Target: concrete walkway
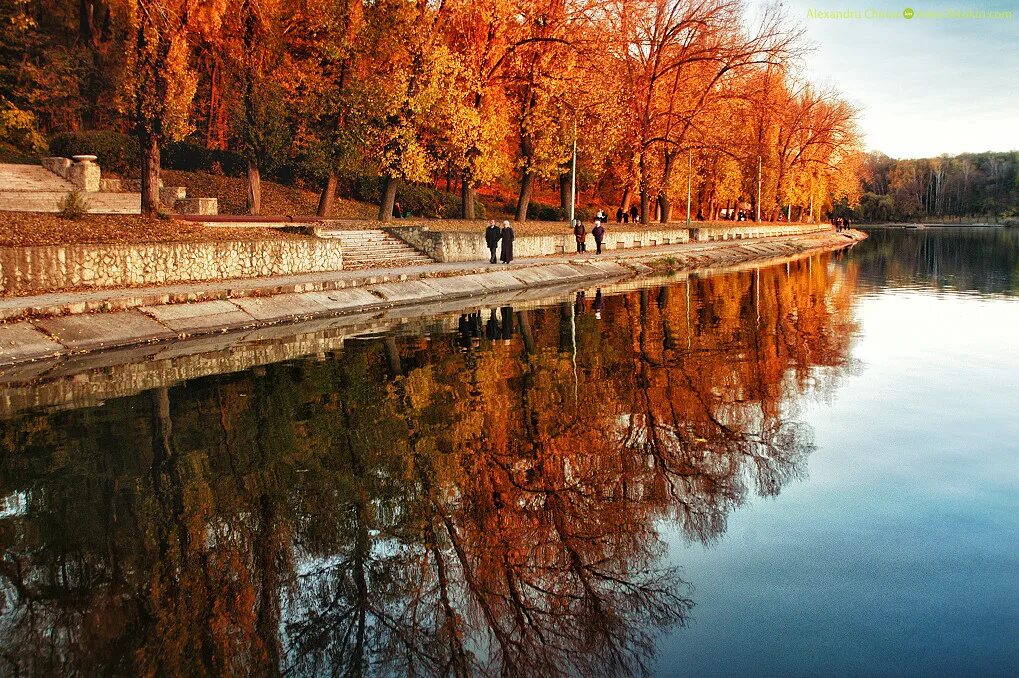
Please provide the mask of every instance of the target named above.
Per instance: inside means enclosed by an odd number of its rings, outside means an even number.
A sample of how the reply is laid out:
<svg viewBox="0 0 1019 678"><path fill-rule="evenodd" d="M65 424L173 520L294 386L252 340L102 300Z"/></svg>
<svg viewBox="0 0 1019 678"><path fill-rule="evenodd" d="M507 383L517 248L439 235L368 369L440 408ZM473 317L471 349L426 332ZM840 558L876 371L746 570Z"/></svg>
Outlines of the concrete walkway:
<svg viewBox="0 0 1019 678"><path fill-rule="evenodd" d="M13 164L0 164L0 211L41 212L59 212L58 204L75 186L42 166ZM140 193L120 193L96 192L85 194L91 206L89 212L99 214L140 214Z"/></svg>
<svg viewBox="0 0 1019 678"><path fill-rule="evenodd" d="M814 240L825 240L832 233L793 237L708 243L688 243L657 247L614 251L601 255L596 254L519 258L508 264L491 265L487 262L428 263L368 270L353 270L260 278L187 283L138 288L56 292L38 295L0 298L0 322L31 315L64 315L105 311L125 310L140 306L311 291L324 291L430 277L443 277L497 271L509 271L550 264L598 261L639 262L647 260L677 258L688 268L711 265L729 259L737 260L786 254L810 248Z"/></svg>
<svg viewBox="0 0 1019 678"><path fill-rule="evenodd" d="M620 252L612 255L523 259L508 265L469 263L436 263L373 271L351 271L271 278L186 284L139 289L57 293L0 300L0 318L9 321L0 326L0 364L12 364L75 353L332 315L373 312L392 307L461 300L599 280L617 280L653 272L644 262L672 258L672 269L700 270L848 246L858 241L855 235L824 233L801 236L723 243L695 243Z"/></svg>

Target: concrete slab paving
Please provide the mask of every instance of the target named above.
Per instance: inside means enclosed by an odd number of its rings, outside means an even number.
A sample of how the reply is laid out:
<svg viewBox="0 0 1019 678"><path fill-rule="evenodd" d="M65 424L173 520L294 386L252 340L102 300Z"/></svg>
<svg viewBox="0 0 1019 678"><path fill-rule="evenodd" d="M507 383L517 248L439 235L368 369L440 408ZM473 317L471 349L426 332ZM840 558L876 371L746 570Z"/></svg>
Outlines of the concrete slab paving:
<svg viewBox="0 0 1019 678"><path fill-rule="evenodd" d="M511 274L526 285L540 285L547 282L557 280L557 276L547 270L550 267L544 266L521 269L511 271Z"/></svg>
<svg viewBox="0 0 1019 678"><path fill-rule="evenodd" d="M625 275L630 272L625 266L613 261L591 261L590 264L605 273L615 275Z"/></svg>
<svg viewBox="0 0 1019 678"><path fill-rule="evenodd" d="M478 275L468 275L448 278L431 278L427 280L427 284L440 292L444 295L471 296L479 294L483 294L488 291L482 284L475 279Z"/></svg>
<svg viewBox="0 0 1019 678"><path fill-rule="evenodd" d="M442 296L442 292L430 283L433 281L405 281L371 286L372 291L383 296L388 302L397 303L432 300Z"/></svg>
<svg viewBox="0 0 1019 678"><path fill-rule="evenodd" d="M149 317L137 311L127 311L114 313L55 317L34 321L34 325L49 334L66 347L72 350L88 350L175 337L176 333Z"/></svg>
<svg viewBox="0 0 1019 678"><path fill-rule="evenodd" d="M216 328L228 329L253 324L256 319L230 301L219 300L203 302L140 307L140 311L153 317L165 326L178 333L190 333Z"/></svg>
<svg viewBox="0 0 1019 678"><path fill-rule="evenodd" d="M554 264L545 268L557 278L563 280L584 277L597 272L587 272L582 268L580 264Z"/></svg>
<svg viewBox="0 0 1019 678"><path fill-rule="evenodd" d="M526 285L508 271L495 271L490 273L479 274L472 277L487 289L495 291L501 291L521 288Z"/></svg>
<svg viewBox="0 0 1019 678"><path fill-rule="evenodd" d="M314 295L319 293L307 292L296 294L286 294L263 297L250 297L234 299L233 303L258 320L265 321L281 320L291 318L326 313L332 310L316 299Z"/></svg>
<svg viewBox="0 0 1019 678"><path fill-rule="evenodd" d="M7 325L0 325L0 364L4 364L28 360L34 360L50 356L65 351L64 347L28 322L19 322Z"/></svg>
<svg viewBox="0 0 1019 678"><path fill-rule="evenodd" d="M49 356L28 362L21 362L9 365L0 365L0 386L4 386L34 380L45 375L56 365L60 364L62 358L58 356ZM4 390L0 387L0 399L5 394Z"/></svg>
<svg viewBox="0 0 1019 678"><path fill-rule="evenodd" d="M383 300L366 289L359 287L352 287L336 290L304 293L310 298L332 311L341 311L356 308L368 307L382 304Z"/></svg>

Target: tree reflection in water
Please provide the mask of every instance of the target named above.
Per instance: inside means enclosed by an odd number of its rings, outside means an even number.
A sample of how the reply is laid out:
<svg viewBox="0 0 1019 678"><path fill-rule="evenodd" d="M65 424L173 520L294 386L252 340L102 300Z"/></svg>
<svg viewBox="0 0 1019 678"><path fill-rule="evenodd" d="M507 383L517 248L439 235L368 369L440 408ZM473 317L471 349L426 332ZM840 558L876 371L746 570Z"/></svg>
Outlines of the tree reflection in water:
<svg viewBox="0 0 1019 678"><path fill-rule="evenodd" d="M853 273L820 259L606 297L589 294L563 306L534 311L499 310L461 317L458 335L357 340L325 361L303 361L192 382L69 412L27 415L0 423L0 550L0 660L4 674L399 674L610 675L647 673L658 633L685 623L693 602L656 529L665 521L679 525L690 539L709 542L724 533L727 515L753 492L770 496L804 472L811 432L795 419L799 399L829 393L846 363L852 332Z"/></svg>

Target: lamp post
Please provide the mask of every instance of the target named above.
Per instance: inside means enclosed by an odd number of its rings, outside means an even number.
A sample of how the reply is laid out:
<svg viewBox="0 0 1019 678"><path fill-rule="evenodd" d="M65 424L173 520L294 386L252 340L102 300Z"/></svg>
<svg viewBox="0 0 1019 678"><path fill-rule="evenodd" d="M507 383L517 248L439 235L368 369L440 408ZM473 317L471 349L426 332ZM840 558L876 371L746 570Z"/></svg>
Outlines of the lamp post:
<svg viewBox="0 0 1019 678"><path fill-rule="evenodd" d="M691 223L691 200L692 178L692 150L688 152L688 179L687 202L686 227L689 227Z"/></svg>
<svg viewBox="0 0 1019 678"><path fill-rule="evenodd" d="M577 122L576 113L574 113L574 131L572 160L571 171L571 194L570 215L569 222L572 228L574 224L576 200L576 173L577 151Z"/></svg>
<svg viewBox="0 0 1019 678"><path fill-rule="evenodd" d="M762 158L759 154L758 161L759 159L758 176L758 185L756 207L756 221L758 224L761 220L761 197L762 175Z"/></svg>

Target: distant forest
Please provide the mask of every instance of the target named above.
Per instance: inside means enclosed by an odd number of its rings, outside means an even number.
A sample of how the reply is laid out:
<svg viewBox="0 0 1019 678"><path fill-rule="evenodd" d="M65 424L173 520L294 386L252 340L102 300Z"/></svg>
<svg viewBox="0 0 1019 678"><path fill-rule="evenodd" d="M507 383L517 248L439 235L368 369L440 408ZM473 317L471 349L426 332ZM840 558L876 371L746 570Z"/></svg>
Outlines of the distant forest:
<svg viewBox="0 0 1019 678"><path fill-rule="evenodd" d="M858 206L852 206L848 198L837 208L859 221L872 222L931 219L936 220L972 217L1003 219L1019 217L1019 151L967 153L953 157L943 156L933 158L896 160L880 153L871 153L864 156L860 170L861 188Z"/></svg>

